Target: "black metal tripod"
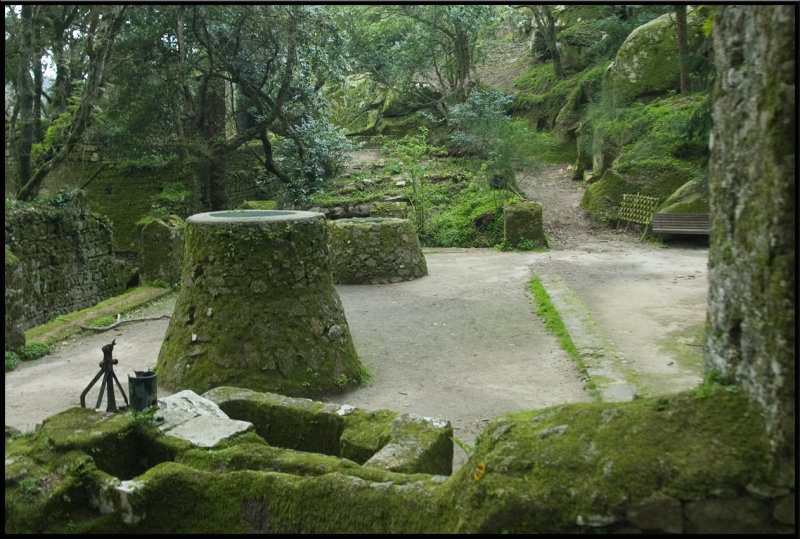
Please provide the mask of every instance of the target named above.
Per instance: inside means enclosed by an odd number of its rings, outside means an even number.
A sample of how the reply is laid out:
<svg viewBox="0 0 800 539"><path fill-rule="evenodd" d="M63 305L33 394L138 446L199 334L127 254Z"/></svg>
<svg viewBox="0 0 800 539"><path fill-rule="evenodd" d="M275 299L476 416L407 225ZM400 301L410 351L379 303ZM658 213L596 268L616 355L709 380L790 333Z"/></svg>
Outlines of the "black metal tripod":
<svg viewBox="0 0 800 539"><path fill-rule="evenodd" d="M107 407L106 411L111 412L117 411L113 386L112 379L116 384L122 394L126 406L128 406L128 400L126 395L113 370L113 365L117 364L118 360L112 358L112 353L115 342L115 338L112 343L102 346L103 360L99 365L101 369L91 382L81 394L80 399L81 407L85 407L85 397L88 392L102 375L103 379L95 408L99 408L102 401L104 389L107 389Z"/></svg>

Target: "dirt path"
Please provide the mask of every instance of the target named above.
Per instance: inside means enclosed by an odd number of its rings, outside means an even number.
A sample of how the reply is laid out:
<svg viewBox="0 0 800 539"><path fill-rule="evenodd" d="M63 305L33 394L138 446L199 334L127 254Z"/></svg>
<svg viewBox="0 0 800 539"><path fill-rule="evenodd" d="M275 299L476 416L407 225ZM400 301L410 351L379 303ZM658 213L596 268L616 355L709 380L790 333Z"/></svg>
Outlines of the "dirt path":
<svg viewBox="0 0 800 539"><path fill-rule="evenodd" d="M575 365L536 316L526 286L532 275L558 274L592 311L599 326L612 338L639 375L643 388L658 392L683 390L699 382L701 354L696 328L705 318L705 281L707 250L701 245L678 245L661 248L638 242L638 234L618 234L593 222L579 206L581 191L564 166L554 166L518 179L530 198L543 204L545 229L551 241L550 252L502 252L490 249L427 249L428 277L393 285L337 286L356 348L374 377L373 384L328 399L368 409L390 409L450 419L457 439L471 445L489 419L499 414L593 399ZM61 344L53 355L20 366L5 376L5 424L26 432L48 416L78 404L79 395L98 371L102 346L116 338L117 375L127 392L126 373L153 368L168 323L167 319L123 325L107 333L80 337ZM154 316L171 313L175 299L167 299L134 316ZM456 468L466 459L458 447L454 453ZM99 382L86 398L92 405L99 390ZM158 386L159 396L169 394L166 388Z"/></svg>

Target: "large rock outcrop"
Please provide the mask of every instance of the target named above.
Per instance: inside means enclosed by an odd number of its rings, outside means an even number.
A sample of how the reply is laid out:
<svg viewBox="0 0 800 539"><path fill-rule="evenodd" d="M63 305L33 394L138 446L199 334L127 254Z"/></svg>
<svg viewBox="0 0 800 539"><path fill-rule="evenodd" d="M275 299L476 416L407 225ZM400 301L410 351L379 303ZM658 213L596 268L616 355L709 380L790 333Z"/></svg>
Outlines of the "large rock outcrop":
<svg viewBox="0 0 800 539"><path fill-rule="evenodd" d="M624 106L634 100L662 95L671 90L678 90L680 80L677 38L674 13L667 13L635 29L622 44L613 63L608 67L604 81L604 90L605 98L616 107ZM687 13L687 30L689 51L697 51L701 46L705 37L702 30L705 19L704 11L689 9Z"/></svg>

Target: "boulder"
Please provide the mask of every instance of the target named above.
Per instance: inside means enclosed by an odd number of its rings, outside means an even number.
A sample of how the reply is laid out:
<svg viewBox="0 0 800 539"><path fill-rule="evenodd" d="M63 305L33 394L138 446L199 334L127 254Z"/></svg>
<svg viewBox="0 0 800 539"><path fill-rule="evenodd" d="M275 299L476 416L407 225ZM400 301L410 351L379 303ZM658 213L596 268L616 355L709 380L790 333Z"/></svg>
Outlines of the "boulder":
<svg viewBox="0 0 800 539"><path fill-rule="evenodd" d="M678 90L680 81L678 49L674 18L674 14L667 13L635 29L622 44L614 61L606 70L603 85L604 99L615 107L620 107L638 99L646 99L666 94L670 90ZM689 51L694 52L700 48L705 38L702 29L706 17L701 10L687 9L687 28Z"/></svg>

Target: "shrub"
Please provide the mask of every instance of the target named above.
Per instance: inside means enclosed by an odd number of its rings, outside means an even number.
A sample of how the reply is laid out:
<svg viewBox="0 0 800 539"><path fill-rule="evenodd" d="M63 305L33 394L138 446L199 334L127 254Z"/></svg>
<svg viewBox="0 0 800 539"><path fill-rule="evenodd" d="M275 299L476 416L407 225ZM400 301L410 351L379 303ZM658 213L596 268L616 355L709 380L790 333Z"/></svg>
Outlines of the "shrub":
<svg viewBox="0 0 800 539"><path fill-rule="evenodd" d="M31 341L19 349L18 353L22 361L29 361L34 360L49 354L52 352L51 348L45 343L37 341Z"/></svg>
<svg viewBox="0 0 800 539"><path fill-rule="evenodd" d="M19 364L21 360L18 354L12 351L5 351L5 373L14 370Z"/></svg>

